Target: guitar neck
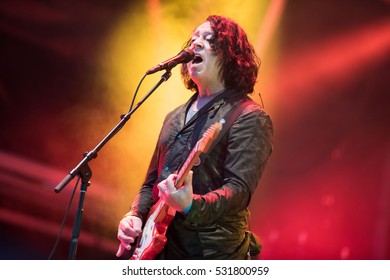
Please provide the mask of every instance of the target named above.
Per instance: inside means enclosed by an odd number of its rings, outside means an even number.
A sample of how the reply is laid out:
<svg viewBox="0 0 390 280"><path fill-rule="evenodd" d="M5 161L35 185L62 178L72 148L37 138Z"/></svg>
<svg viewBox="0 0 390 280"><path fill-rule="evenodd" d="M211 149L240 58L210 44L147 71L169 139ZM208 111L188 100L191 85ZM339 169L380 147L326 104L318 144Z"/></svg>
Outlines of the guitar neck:
<svg viewBox="0 0 390 280"><path fill-rule="evenodd" d="M177 174L176 184L175 185L176 189L180 188L185 179L189 172L192 168L197 160L198 160L201 153L207 152L211 145L212 141L214 141L221 130L222 125L225 121L223 119L218 123L216 123L207 129L207 130L202 137L196 144L178 173Z"/></svg>

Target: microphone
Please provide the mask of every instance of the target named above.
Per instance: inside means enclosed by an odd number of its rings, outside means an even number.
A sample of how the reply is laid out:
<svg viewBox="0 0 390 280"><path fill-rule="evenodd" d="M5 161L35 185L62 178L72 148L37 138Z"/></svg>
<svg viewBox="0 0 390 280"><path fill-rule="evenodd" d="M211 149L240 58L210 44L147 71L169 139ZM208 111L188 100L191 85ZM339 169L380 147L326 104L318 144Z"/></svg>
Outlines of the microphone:
<svg viewBox="0 0 390 280"><path fill-rule="evenodd" d="M161 63L156 66L149 69L146 73L148 75L166 69L170 69L176 66L177 64L182 63L187 63L194 59L195 54L193 50L189 49L185 50L183 50L178 54L176 56L169 59Z"/></svg>

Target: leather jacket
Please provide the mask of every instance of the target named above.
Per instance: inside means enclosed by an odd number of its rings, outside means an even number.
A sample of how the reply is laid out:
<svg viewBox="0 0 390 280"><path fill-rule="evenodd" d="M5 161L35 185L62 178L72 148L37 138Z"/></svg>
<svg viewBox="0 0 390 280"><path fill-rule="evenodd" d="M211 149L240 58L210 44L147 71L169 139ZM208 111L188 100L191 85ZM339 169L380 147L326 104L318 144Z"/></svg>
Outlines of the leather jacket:
<svg viewBox="0 0 390 280"><path fill-rule="evenodd" d="M272 150L272 139L273 129L272 122L268 114L256 103L247 96L231 90L227 90L218 96L196 114L185 124L185 119L188 108L198 95L195 94L184 104L170 112L165 118L151 162L144 183L131 206L131 213L141 218L144 224L150 208L158 199L158 193L157 184L170 174L178 170L188 156L196 142L210 126L224 117L234 104L245 101L250 103L240 114L229 129L211 151L203 159L199 165L193 167L193 190L194 194L192 206L187 215L176 213L175 217L169 226L166 235L168 240L163 252L157 257L161 259L244 259L249 249L248 220L248 205L261 177Z"/></svg>

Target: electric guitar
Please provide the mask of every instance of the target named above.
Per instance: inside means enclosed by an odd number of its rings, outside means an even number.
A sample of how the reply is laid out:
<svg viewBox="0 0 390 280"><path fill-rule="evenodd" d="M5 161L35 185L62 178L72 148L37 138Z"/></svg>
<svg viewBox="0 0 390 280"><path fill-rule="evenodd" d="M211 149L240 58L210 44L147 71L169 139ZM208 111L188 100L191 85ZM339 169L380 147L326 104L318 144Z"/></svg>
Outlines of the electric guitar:
<svg viewBox="0 0 390 280"><path fill-rule="evenodd" d="M168 206L160 198L149 211L147 222L146 222L141 235L138 239L137 245L131 258L131 260L151 260L162 251L167 241L165 234L170 223L175 216L176 210ZM200 140L196 144L178 173L175 184L176 189L180 188L189 172L194 165L200 161L199 156L203 153L207 153L211 145L221 130L224 119L219 122L215 123L207 129Z"/></svg>

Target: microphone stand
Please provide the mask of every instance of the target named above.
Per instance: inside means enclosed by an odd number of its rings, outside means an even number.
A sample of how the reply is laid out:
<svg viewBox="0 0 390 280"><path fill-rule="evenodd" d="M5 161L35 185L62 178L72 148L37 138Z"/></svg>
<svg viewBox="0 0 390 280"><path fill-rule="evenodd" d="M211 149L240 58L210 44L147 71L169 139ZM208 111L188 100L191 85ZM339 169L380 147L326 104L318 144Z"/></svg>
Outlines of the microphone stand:
<svg viewBox="0 0 390 280"><path fill-rule="evenodd" d="M68 257L68 259L75 259L82 220L83 208L87 187L90 186L90 180L92 176L92 172L88 164L91 160L96 158L97 154L110 139L122 129L125 124L130 118L131 116L161 84L169 79L171 75L171 68L168 68L159 81L141 100L135 107L126 114L121 115L121 120L103 139L94 149L84 154L83 158L75 168L69 172L61 182L55 187L54 192L59 193L76 175L79 176L82 182L81 186L79 202L74 221L71 245Z"/></svg>

